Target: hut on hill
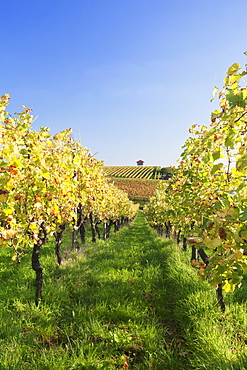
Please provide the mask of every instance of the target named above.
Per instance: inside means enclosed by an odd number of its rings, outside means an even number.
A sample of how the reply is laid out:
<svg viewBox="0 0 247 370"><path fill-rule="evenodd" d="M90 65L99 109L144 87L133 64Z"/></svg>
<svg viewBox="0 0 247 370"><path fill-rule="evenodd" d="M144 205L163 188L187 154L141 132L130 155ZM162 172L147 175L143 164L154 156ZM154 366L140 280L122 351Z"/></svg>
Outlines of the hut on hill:
<svg viewBox="0 0 247 370"><path fill-rule="evenodd" d="M139 160L135 163L137 163L137 166L143 166L144 162L143 160Z"/></svg>

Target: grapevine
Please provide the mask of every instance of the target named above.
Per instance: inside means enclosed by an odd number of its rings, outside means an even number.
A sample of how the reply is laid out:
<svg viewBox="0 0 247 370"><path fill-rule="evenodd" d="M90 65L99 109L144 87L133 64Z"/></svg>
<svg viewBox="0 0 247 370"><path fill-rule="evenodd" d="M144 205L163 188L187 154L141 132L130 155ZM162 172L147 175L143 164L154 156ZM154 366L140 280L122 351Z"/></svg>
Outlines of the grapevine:
<svg viewBox="0 0 247 370"><path fill-rule="evenodd" d="M32 267L36 274L36 302L37 306L42 296L43 269L39 259L40 251L43 245L50 237L55 236L58 262L61 263L60 249L62 234L67 224L74 230L78 227L78 209L82 218L97 217L100 221L123 217L132 218L137 210L129 199L109 183L103 173L102 163L91 156L90 152L70 137L71 129L63 131L53 136L49 132L49 128L43 126L39 132L32 129L33 116L31 114L32 110L24 106L22 111L12 116L5 110L9 103L10 95L5 93L0 99L0 243L1 247L10 246L14 249L13 261L19 263L27 248L32 247ZM116 203L115 197L119 197Z"/></svg>
<svg viewBox="0 0 247 370"><path fill-rule="evenodd" d="M212 112L209 127L193 125L189 131L191 135L184 144L178 167L173 177L169 181L169 185L158 190L155 196L145 211L152 223L158 223L171 222L174 233L181 232L188 243L199 251L204 258L204 263L199 263L197 258L192 258L191 264L197 268L201 280L206 280L217 289L223 288L224 292L229 292L240 286L243 276L247 271L247 193L246 189L247 169L247 89L244 82L244 77L247 73L241 69L239 64L235 63L227 71L227 75L224 80L224 86L218 94L219 102L219 109ZM222 308L225 308L221 298Z"/></svg>

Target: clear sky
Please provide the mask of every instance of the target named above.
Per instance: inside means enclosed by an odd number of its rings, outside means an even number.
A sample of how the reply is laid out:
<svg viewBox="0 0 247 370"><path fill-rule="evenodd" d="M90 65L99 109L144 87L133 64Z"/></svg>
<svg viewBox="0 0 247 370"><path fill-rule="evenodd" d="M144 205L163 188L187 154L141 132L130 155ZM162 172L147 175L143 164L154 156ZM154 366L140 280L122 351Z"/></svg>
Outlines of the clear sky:
<svg viewBox="0 0 247 370"><path fill-rule="evenodd" d="M211 111L215 109L217 103L209 103L214 85L221 86L227 68L236 61L244 67L247 62L247 57L243 54L247 49L247 1L213 0L51 0L13 0L1 2L1 55L0 59L1 87L0 96L8 92L11 96L9 111L13 113L21 110L21 104L33 109L33 114L38 117L33 126L34 130L44 125L50 127L52 134L71 127L76 140L81 140L83 146L88 148L107 165L135 165L137 160L142 159L146 165L157 165L164 166L175 165L188 134L188 128L195 123L208 125Z"/></svg>

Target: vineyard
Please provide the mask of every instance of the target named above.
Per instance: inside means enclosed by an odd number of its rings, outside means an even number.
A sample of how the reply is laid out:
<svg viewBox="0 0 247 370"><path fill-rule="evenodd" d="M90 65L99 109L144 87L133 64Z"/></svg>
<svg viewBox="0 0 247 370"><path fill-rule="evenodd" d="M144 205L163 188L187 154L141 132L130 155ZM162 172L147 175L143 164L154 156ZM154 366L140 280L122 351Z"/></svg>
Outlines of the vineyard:
<svg viewBox="0 0 247 370"><path fill-rule="evenodd" d="M243 79L247 73L236 62L227 71L223 87L218 94L220 108L212 112L210 125L206 126L193 125L189 130L190 136L186 141L176 169L144 166L107 167L71 137L71 128L52 136L46 126L37 131L32 128L32 110L22 105L22 112L12 115L6 111L10 98L8 93L0 98L0 278L2 288L0 296L1 328L0 345L0 367L5 370L72 369L76 370L99 369L214 370L247 369L246 343L247 276L247 88ZM143 210L134 202L145 203ZM217 95L216 87L212 99Z"/></svg>
<svg viewBox="0 0 247 370"><path fill-rule="evenodd" d="M172 176L174 172L174 168L166 167L162 168L159 166L149 166L145 167L139 166L103 166L104 172L107 176L108 180L112 183L118 188L122 190L127 193L130 199L136 203L139 203L141 207L145 204L154 193L160 180L166 180Z"/></svg>
<svg viewBox="0 0 247 370"><path fill-rule="evenodd" d="M0 241L1 247L11 247L13 251L12 261L19 264L28 248L32 248L32 267L36 274L36 303L37 307L42 297L42 291L43 269L39 259L41 247L53 238L56 243L56 252L58 261L61 265L61 257L60 248L63 232L69 227L73 234L72 248L77 248L77 238L79 232L83 244L85 244L85 224L90 222L92 230L92 238L95 242L99 223L104 225L104 237L106 238L112 225L118 230L120 225L135 216L138 206L133 204L128 198L127 194L108 182L102 170L102 163L94 158L88 149L84 148L70 137L71 129L66 130L53 136L49 133L49 128L41 127L39 132L33 130L31 126L33 121L32 110L22 105L22 111L13 116L6 111L10 97L8 93L0 98Z"/></svg>
<svg viewBox="0 0 247 370"><path fill-rule="evenodd" d="M161 232L165 231L166 236L176 235L178 243L182 238L184 249L191 248L191 265L197 269L200 280L209 282L216 289L216 293L221 309L225 311L225 306L222 291L232 292L241 285L244 276L247 272L247 176L247 89L244 81L247 71L243 71L238 63L234 63L227 71L223 87L218 94L219 102L219 109L212 112L209 127L193 125L189 131L191 135L184 144L176 173L168 182L161 184L159 188L145 209L145 215L150 224L157 228ZM215 87L213 99L218 91Z"/></svg>
<svg viewBox="0 0 247 370"><path fill-rule="evenodd" d="M113 177L128 178L149 179L159 179L160 175L159 169L160 171L161 167L158 166L104 166L104 170L107 175L108 176Z"/></svg>

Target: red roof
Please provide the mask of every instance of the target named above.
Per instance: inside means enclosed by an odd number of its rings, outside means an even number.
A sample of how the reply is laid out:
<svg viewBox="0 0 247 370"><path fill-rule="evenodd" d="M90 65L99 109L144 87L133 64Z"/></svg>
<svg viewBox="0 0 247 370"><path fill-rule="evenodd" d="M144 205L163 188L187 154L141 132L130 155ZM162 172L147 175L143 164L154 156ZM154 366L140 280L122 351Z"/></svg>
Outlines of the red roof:
<svg viewBox="0 0 247 370"><path fill-rule="evenodd" d="M144 161L143 160L139 160L135 163L144 163Z"/></svg>

